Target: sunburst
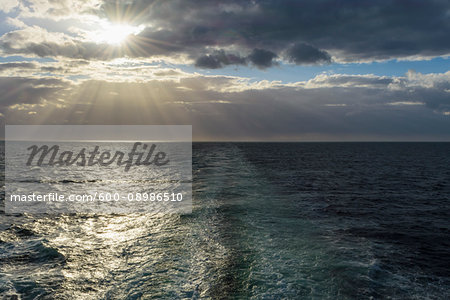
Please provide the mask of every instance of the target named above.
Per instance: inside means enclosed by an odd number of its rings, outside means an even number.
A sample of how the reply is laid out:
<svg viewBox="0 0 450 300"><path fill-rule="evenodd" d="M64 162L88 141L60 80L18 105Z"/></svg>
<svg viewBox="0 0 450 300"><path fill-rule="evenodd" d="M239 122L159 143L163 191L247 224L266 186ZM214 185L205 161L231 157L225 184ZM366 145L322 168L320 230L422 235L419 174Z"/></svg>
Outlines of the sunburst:
<svg viewBox="0 0 450 300"><path fill-rule="evenodd" d="M122 24L106 23L106 22L101 25L101 29L91 33L91 39L99 43L106 43L112 45L120 45L126 42L126 39L131 35L135 35L139 33L143 30L144 26L134 26L127 24Z"/></svg>

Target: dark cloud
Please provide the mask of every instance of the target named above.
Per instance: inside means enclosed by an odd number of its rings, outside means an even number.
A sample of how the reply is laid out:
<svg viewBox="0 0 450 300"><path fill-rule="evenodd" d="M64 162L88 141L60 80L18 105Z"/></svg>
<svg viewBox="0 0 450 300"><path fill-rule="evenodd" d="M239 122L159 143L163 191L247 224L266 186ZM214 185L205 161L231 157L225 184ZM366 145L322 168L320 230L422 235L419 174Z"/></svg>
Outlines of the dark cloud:
<svg viewBox="0 0 450 300"><path fill-rule="evenodd" d="M208 54L200 57L196 59L195 65L196 67L212 69L216 69L221 68L228 65L245 65L249 62L258 68L263 69L273 66L275 64L274 60L277 56L276 54L270 51L262 49L255 49L246 57L242 57L238 55L230 54L226 54L224 50L216 51L212 54Z"/></svg>
<svg viewBox="0 0 450 300"><path fill-rule="evenodd" d="M202 56L197 59L195 65L197 67L211 69L217 69L222 67L223 65L221 62L219 58L213 55L204 55L206 56Z"/></svg>
<svg viewBox="0 0 450 300"><path fill-rule="evenodd" d="M445 0L376 1L370 0L355 0L341 1L333 0L311 1L287 0L283 1L269 0L244 1L240 0L174 0L170 1L150 0L125 1L121 0L105 0L101 6L92 8L91 12L112 20L147 26L141 33L130 37L126 47L118 47L75 40L71 43L58 44L50 41L38 42L31 41L17 45L23 36L2 37L0 47L7 54L34 54L40 56L61 56L86 59L109 59L122 56L139 57L170 56L181 54L191 58L198 67L217 68L232 64L241 65L245 57L259 67L263 68L273 65L267 53L270 52L295 64L329 63L332 55L335 60L351 62L367 60L402 58L414 56L431 57L450 54L450 24L448 14L450 3ZM261 53L251 53L256 49L264 49L266 56Z"/></svg>
<svg viewBox="0 0 450 300"><path fill-rule="evenodd" d="M443 111L450 112L450 99L448 90L450 90L450 83L446 84L449 88L445 89L435 88L429 88L417 87L410 90L410 93L414 95L417 100L423 102L430 108L437 111Z"/></svg>
<svg viewBox="0 0 450 300"><path fill-rule="evenodd" d="M40 102L44 99L52 99L56 98L58 93L62 91L70 85L62 80L53 78L39 79L16 77L0 77L0 89L2 92L0 95L0 108L4 108L16 104L36 104Z"/></svg>
<svg viewBox="0 0 450 300"><path fill-rule="evenodd" d="M36 68L36 65L34 63L22 62L13 62L9 63L0 63L0 71L2 71L12 69L32 69Z"/></svg>
<svg viewBox="0 0 450 300"><path fill-rule="evenodd" d="M222 50L220 51L216 51L212 54L205 55L200 57L196 60L195 65L197 67L203 68L214 69L220 68L229 65L246 65L246 58L241 57L237 55L231 54L227 54Z"/></svg>
<svg viewBox="0 0 450 300"><path fill-rule="evenodd" d="M40 70L44 72L54 73L57 72L65 72L69 69L62 67L48 67L43 66Z"/></svg>
<svg viewBox="0 0 450 300"><path fill-rule="evenodd" d="M273 60L278 56L274 53L270 51L262 49L254 49L250 55L248 57L249 60L256 66L261 69L269 68L275 64Z"/></svg>
<svg viewBox="0 0 450 300"><path fill-rule="evenodd" d="M418 0L404 1L382 1L360 0L338 1L333 0L315 1L288 0L284 1L264 0L245 1L237 0L222 1L214 0L203 0L145 1L105 1L99 13L113 20L124 19L137 23L147 22L153 24L136 37L142 39L141 44L142 48L154 48L154 53L164 53L183 52L193 56L198 55L200 65L218 67L226 65L212 53L207 53L207 47L212 47L225 49L232 47L241 51L240 56L246 56L255 48L270 51L280 56L282 52L287 53L287 59L298 64L325 63L330 61L330 53L337 55L337 60L349 61L400 58L414 55L423 56L445 55L450 53L450 40L448 34L450 27L448 20L449 2L440 0L422 1Z"/></svg>
<svg viewBox="0 0 450 300"><path fill-rule="evenodd" d="M310 45L302 43L298 43L288 49L286 53L288 61L297 64L308 64L327 63L331 62L331 58L329 54L325 51L320 50Z"/></svg>

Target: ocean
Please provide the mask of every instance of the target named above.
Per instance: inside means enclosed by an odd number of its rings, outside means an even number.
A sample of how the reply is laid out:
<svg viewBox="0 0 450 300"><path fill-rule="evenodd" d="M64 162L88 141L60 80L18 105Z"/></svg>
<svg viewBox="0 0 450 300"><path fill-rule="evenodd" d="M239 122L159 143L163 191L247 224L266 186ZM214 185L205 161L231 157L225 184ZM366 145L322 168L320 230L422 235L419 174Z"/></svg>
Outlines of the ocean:
<svg viewBox="0 0 450 300"><path fill-rule="evenodd" d="M193 143L192 214L64 214L56 215L6 214L0 211L0 294L8 299L450 299L450 143ZM61 183L71 189L77 182L65 181L61 172ZM4 148L2 144L2 162L4 170ZM141 188L145 189L145 180L141 180Z"/></svg>

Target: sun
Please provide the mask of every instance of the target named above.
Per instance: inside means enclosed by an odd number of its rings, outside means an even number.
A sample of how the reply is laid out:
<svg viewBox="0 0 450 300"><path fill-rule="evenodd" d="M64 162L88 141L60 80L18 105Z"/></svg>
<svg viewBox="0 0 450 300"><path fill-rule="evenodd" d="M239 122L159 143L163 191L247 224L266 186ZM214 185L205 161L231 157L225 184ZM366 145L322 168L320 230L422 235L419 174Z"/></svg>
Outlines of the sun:
<svg viewBox="0 0 450 300"><path fill-rule="evenodd" d="M92 39L99 43L106 43L112 45L119 45L124 43L128 36L133 34L137 34L143 30L143 26L134 26L126 24L103 23L100 30L93 32Z"/></svg>

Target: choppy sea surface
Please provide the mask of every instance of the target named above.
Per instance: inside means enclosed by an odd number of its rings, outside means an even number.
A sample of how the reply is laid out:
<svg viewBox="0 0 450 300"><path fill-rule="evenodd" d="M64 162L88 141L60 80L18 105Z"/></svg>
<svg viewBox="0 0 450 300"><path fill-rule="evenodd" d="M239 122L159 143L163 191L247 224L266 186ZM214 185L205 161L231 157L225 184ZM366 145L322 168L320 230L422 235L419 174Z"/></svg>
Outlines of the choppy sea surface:
<svg viewBox="0 0 450 300"><path fill-rule="evenodd" d="M193 214L144 214L100 215L66 214L58 215L0 214L0 294L8 299L301 299L450 299L450 143L193 143Z"/></svg>

